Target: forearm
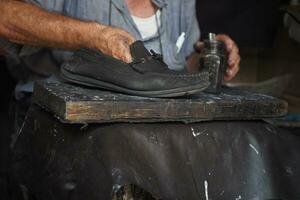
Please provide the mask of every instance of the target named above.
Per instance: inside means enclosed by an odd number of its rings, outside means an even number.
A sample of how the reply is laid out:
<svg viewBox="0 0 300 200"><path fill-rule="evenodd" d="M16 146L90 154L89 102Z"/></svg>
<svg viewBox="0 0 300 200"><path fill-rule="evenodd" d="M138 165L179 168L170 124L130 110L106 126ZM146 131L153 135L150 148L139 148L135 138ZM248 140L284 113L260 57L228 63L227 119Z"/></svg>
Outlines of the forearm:
<svg viewBox="0 0 300 200"><path fill-rule="evenodd" d="M93 40L96 34L103 32L101 29L105 30L105 26L92 22L85 22L45 11L35 6L30 4L12 0L0 0L0 36L16 43L37 46L42 46L55 48L74 49L84 47L93 48ZM97 35L97 39L102 38Z"/></svg>

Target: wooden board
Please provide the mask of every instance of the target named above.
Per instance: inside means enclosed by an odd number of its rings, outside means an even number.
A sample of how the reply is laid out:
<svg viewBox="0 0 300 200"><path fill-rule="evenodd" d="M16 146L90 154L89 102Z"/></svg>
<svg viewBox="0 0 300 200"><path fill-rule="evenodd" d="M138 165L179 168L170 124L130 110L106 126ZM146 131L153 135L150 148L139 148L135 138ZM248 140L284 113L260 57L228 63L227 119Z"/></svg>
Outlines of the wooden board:
<svg viewBox="0 0 300 200"><path fill-rule="evenodd" d="M278 99L264 95L251 93L250 92L230 89L224 89L222 93L218 95L203 93L193 96L171 99L138 97L120 94L72 85L65 83L50 83L40 82L35 85L34 94L34 102L53 113L64 122L75 123L95 123L128 122L158 122L177 121L186 123L213 120L241 120L258 119L283 116L287 111L287 103Z"/></svg>
<svg viewBox="0 0 300 200"><path fill-rule="evenodd" d="M291 128L300 128L300 113L290 113L284 117L280 118L270 119L265 119L266 123L267 121L268 123L278 127Z"/></svg>

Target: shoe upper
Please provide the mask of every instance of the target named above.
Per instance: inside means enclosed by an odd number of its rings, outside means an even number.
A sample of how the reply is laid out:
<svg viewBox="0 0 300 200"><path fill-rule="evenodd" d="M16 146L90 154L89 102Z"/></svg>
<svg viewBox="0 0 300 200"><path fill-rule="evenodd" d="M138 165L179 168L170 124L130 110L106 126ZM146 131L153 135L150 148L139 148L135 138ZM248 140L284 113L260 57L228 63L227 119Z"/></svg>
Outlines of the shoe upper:
<svg viewBox="0 0 300 200"><path fill-rule="evenodd" d="M141 73L154 72L165 73L163 72L169 73L172 71L168 69L168 66L164 63L160 54L156 54L152 49L151 53L146 49L141 41L138 41L134 43L134 44L130 46L130 50L132 57L133 61L131 64L132 67Z"/></svg>
<svg viewBox="0 0 300 200"><path fill-rule="evenodd" d="M208 87L209 85L209 77L207 72L193 74L189 74L169 69L167 65L163 61L160 55L152 51L151 53L146 49L141 41L137 41L130 46L131 55L133 59L133 63L126 63L97 51L89 49L83 49L76 51L71 59L62 65L63 70L73 74L91 78L94 79L135 90L144 91L151 90L151 91L167 89L172 89L194 85L201 84Z"/></svg>

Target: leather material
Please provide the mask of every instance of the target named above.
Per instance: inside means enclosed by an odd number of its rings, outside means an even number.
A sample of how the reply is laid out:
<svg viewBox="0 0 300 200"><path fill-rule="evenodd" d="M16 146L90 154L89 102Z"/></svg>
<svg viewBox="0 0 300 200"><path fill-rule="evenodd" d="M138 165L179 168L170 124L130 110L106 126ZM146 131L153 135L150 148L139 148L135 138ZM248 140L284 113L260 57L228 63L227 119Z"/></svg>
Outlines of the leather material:
<svg viewBox="0 0 300 200"><path fill-rule="evenodd" d="M141 73L151 72L155 72L172 74L181 73L173 70L169 70L167 64L164 63L161 56L152 51L151 54L150 54L141 41L136 41L130 48L133 61L131 65L134 69Z"/></svg>
<svg viewBox="0 0 300 200"><path fill-rule="evenodd" d="M143 42L139 41L137 41L130 46L130 51L134 61L136 61L145 57L145 55L147 56L151 56L151 55L145 47L144 48Z"/></svg>
<svg viewBox="0 0 300 200"><path fill-rule="evenodd" d="M159 54L154 53L150 54L145 48L142 42L138 41L130 46L133 59L132 63L126 63L104 54L103 53L88 49L82 49L76 52L72 58L72 59L62 65L62 73L65 78L73 80L80 81L84 84L85 80L77 80L83 78L89 78L89 80L96 80L88 83L89 85L97 87L102 87L102 83L111 85L111 89L120 92L124 92L123 90L119 91L118 88L125 88L134 94L134 91L145 91L149 92L154 91L175 90L174 95L177 96L175 93L187 91L191 90L193 88L197 90L197 92L204 90L209 86L209 80L208 73L204 72L195 74L188 74L184 72L176 71L168 69L168 67L162 60ZM101 83L97 82L95 81L101 81Z"/></svg>

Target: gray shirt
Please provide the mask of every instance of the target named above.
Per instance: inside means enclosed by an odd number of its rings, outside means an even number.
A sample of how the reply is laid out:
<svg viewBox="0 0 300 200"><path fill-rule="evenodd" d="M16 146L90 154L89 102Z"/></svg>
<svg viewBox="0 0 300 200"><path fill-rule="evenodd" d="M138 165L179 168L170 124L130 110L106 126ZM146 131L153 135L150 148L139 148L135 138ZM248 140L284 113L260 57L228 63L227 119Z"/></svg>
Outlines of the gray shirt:
<svg viewBox="0 0 300 200"><path fill-rule="evenodd" d="M159 28L160 33L152 37L143 39L142 38L130 14L127 6L125 0L112 0L111 7L109 0L44 0L24 0L29 3L32 3L49 11L58 13L82 20L95 21L105 25L112 25L123 29L129 32L138 40L142 40L147 48L163 54L164 60L168 65L170 69L180 70L184 68L186 59L193 51L193 45L200 37L200 33L195 12L195 0L152 0L161 10L161 24ZM10 54L8 61L11 67L14 68L22 66L23 70L26 75L18 76L23 78L18 86L18 91L32 91L32 86L31 82L38 79L43 79L51 77L59 71L59 65L73 53L60 50L46 50L37 49L27 46L23 46L17 45L0 38L0 48L5 48ZM176 44L179 37L183 32L187 35L179 53ZM162 53L161 50L159 41L161 41L162 47ZM11 71L16 71L20 73L19 69Z"/></svg>

